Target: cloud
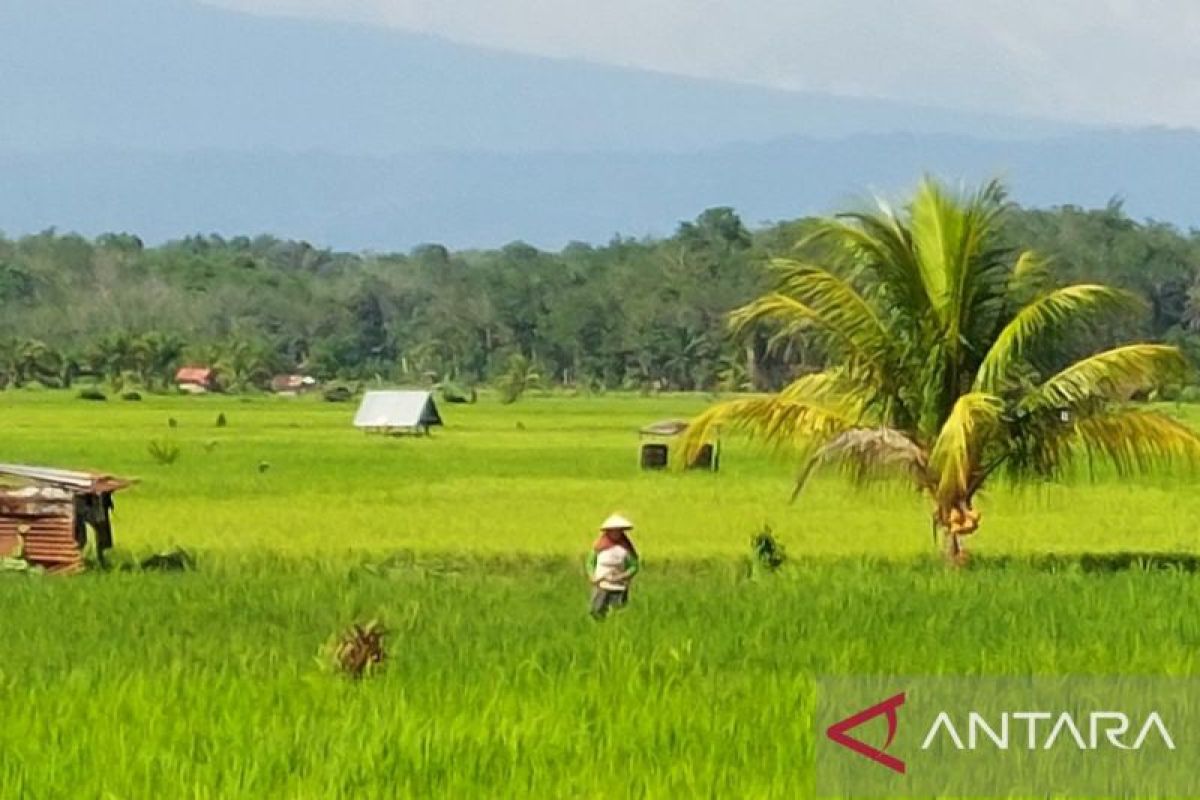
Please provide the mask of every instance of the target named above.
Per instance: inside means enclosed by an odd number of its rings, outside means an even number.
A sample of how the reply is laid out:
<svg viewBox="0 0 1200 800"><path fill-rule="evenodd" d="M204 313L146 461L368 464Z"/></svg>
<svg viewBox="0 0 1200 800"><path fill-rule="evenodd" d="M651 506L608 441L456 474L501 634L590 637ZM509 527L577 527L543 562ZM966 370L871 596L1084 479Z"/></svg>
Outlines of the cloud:
<svg viewBox="0 0 1200 800"><path fill-rule="evenodd" d="M1187 0L920 0L861 0L855 4L837 0L583 0L203 0L207 3L249 12L350 20L441 36L451 40L533 54L580 59L702 77L721 78L777 87L884 97L951 107L1109 123L1200 126L1200 84L1191 78L1200 70L1200 5Z"/></svg>

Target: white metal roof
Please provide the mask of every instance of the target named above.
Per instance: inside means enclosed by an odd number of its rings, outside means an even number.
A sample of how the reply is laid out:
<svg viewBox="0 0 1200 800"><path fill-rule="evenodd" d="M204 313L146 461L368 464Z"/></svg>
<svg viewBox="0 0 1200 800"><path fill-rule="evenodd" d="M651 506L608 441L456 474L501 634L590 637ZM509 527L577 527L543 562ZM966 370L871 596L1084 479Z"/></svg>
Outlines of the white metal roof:
<svg viewBox="0 0 1200 800"><path fill-rule="evenodd" d="M412 428L422 426L443 425L431 392L418 390L389 390L387 391L368 391L364 397L354 419L354 426L367 429Z"/></svg>

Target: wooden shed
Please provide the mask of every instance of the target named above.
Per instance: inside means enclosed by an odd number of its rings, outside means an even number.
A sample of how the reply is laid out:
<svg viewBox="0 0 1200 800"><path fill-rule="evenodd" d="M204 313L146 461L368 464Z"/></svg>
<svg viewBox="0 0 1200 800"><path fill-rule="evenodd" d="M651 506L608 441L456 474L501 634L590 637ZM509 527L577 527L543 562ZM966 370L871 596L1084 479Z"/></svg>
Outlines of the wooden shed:
<svg viewBox="0 0 1200 800"><path fill-rule="evenodd" d="M20 559L54 573L69 573L82 571L88 528L92 529L96 554L101 558L112 545L111 514L113 510L112 494L132 485L134 481L104 473L66 470L26 465L0 464L0 558Z"/></svg>
<svg viewBox="0 0 1200 800"><path fill-rule="evenodd" d="M666 469L670 461L671 440L683 433L689 426L689 421L680 419L669 419L650 424L640 429L639 466L645 470ZM703 469L715 472L719 470L720 450L720 438L715 436L711 440L704 443L697 454L687 466L688 469Z"/></svg>

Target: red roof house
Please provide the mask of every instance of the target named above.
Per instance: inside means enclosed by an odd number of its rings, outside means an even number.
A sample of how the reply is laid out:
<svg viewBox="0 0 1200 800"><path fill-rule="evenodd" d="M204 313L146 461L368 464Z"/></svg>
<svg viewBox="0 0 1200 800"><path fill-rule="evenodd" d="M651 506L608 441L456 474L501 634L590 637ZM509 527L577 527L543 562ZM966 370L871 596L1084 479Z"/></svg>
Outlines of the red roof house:
<svg viewBox="0 0 1200 800"><path fill-rule="evenodd" d="M216 373L212 368L200 366L185 366L178 369L174 380L180 389L191 392L205 392L214 388Z"/></svg>

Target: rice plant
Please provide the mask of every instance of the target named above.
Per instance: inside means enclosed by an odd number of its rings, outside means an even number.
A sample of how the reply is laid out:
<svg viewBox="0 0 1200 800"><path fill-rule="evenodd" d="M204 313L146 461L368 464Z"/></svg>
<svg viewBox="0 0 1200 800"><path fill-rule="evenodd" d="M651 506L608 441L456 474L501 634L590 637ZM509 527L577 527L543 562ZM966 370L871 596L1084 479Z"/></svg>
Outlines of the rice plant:
<svg viewBox="0 0 1200 800"><path fill-rule="evenodd" d="M169 466L175 463L178 459L181 451L178 445L166 439L153 439L148 442L147 451L153 460L157 463L164 466Z"/></svg>

